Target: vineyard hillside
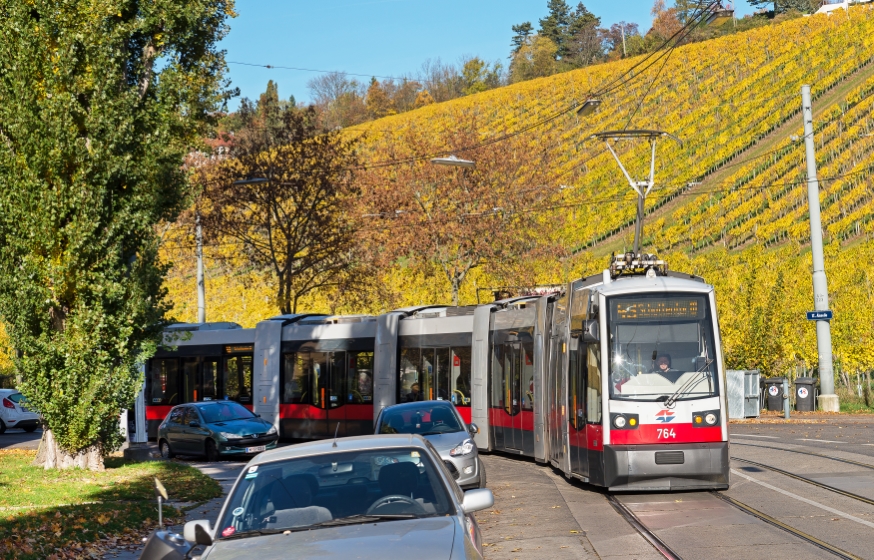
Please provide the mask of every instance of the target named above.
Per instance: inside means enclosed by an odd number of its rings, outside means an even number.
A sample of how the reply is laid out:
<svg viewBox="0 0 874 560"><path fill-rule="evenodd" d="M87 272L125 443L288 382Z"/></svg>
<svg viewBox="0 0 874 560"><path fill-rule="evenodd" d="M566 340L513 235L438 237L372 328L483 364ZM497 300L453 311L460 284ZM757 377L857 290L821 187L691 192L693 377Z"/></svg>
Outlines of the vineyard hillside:
<svg viewBox="0 0 874 560"><path fill-rule="evenodd" d="M529 165L548 165L552 195L529 205L544 228L541 234L565 248L563 259L540 257L529 262L538 283L561 282L602 269L610 252L630 248L634 227L634 195L604 143L591 138L597 132L620 129L661 129L682 141L663 139L657 145L656 185L646 202L645 250L668 256L672 268L698 273L716 286L728 364L734 367L757 367L770 375L815 365L815 332L802 313L812 305L804 156L800 117L801 85L812 85L828 275L835 317L833 335L838 369L874 369L874 325L872 275L867 264L874 260L874 204L869 172L874 164L874 125L870 117L874 99L874 10L869 4L830 16L817 15L677 48L666 59L636 57L525 82L374 121L346 130L358 139L363 172L389 177L396 168L430 157L448 155L449 146L436 147L433 153L414 153L404 141L412 130L439 139L461 122L481 122L479 137L484 144L512 135L514 146L534 156ZM234 320L250 326L272 308L270 283L218 247L207 248L209 320ZM409 269L401 263L379 272L382 291L364 307L346 301L343 294L317 294L306 299L307 310L334 312L377 312L402 305L448 301L449 286L438 274ZM193 320L195 308L192 251L165 253L175 266L167 283L177 319ZM649 144L627 140L612 145L632 175L642 180L648 170ZM461 291L462 303L475 303L481 288L497 282L488 262L473 272ZM592 116L578 116L572 107L593 96L602 104ZM179 230L168 237L183 238L190 234Z"/></svg>

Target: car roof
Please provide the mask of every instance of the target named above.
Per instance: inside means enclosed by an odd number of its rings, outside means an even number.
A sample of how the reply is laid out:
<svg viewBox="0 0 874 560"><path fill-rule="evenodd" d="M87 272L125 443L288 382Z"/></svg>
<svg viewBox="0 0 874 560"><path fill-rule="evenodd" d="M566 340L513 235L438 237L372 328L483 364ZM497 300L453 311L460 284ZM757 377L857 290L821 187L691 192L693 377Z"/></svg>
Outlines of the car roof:
<svg viewBox="0 0 874 560"><path fill-rule="evenodd" d="M235 401L227 400L214 400L212 401L202 401L186 403L181 404L176 406L180 407L185 406L189 406L200 407L212 404L221 403L227 403L240 404Z"/></svg>
<svg viewBox="0 0 874 560"><path fill-rule="evenodd" d="M357 451L367 451L381 449L396 449L414 447L420 449L428 449L427 441L419 435L411 434L382 434L337 438L332 438L288 446L262 452L252 459L250 465L262 464L277 461L342 452Z"/></svg>

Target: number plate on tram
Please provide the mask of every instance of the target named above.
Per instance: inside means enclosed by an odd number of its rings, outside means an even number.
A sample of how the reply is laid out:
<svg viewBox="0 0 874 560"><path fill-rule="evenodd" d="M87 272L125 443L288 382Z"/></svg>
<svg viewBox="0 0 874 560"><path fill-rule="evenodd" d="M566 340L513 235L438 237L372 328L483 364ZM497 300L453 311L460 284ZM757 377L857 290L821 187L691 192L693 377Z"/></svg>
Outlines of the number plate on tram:
<svg viewBox="0 0 874 560"><path fill-rule="evenodd" d="M266 450L266 446L262 445L262 446L247 447L246 449L246 453L255 453L262 452Z"/></svg>

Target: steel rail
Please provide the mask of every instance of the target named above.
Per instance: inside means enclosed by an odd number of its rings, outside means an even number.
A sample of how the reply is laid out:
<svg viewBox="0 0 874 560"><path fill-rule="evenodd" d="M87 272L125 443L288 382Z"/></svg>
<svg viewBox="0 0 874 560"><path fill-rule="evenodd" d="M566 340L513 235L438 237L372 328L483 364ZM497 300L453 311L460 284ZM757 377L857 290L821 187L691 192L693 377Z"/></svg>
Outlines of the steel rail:
<svg viewBox="0 0 874 560"><path fill-rule="evenodd" d="M619 514L659 552L662 556L668 560L682 560L682 558L642 523L636 515L624 504L613 495L607 493L606 497L608 501Z"/></svg>
<svg viewBox="0 0 874 560"><path fill-rule="evenodd" d="M773 526L781 529L815 546L831 553L840 558L848 560L862 560L861 558L851 553L836 547L811 535L799 530L737 500L713 490L710 493L722 500L751 515Z"/></svg>
<svg viewBox="0 0 874 560"><path fill-rule="evenodd" d="M874 506L874 499L872 499L831 486L800 475L799 475L768 465L749 460L736 457L730 457L730 459L751 464L783 475L839 494Z"/></svg>
<svg viewBox="0 0 874 560"><path fill-rule="evenodd" d="M874 470L874 465L868 463L864 463L848 459L819 454L819 453L808 452L790 449L754 444L741 443L730 443L730 445L735 445L755 447L782 451L823 458L854 465ZM736 437L742 437L741 435Z"/></svg>

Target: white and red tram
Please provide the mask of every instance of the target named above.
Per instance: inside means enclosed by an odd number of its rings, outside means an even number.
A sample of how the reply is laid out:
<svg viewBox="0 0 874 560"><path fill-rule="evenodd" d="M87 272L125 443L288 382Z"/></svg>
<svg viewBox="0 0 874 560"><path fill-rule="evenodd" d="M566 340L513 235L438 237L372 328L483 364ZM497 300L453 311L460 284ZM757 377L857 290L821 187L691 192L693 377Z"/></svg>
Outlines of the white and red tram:
<svg viewBox="0 0 874 560"><path fill-rule="evenodd" d="M550 295L523 296L469 307L425 306L397 310L378 316L289 315L271 318L248 330L230 323L173 326L166 346L147 364L145 397L150 436L171 406L184 402L224 398L236 400L275 424L284 439L314 439L330 436L368 433L377 414L386 405L413 400L443 399L454 403L465 420L481 428L474 438L480 450L514 453L549 462L569 476L615 490L667 490L728 487L728 443L724 369L713 288L694 276L668 271L664 263L652 256L626 254L614 259L602 274L578 280Z"/></svg>

